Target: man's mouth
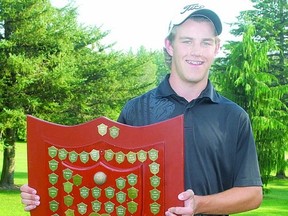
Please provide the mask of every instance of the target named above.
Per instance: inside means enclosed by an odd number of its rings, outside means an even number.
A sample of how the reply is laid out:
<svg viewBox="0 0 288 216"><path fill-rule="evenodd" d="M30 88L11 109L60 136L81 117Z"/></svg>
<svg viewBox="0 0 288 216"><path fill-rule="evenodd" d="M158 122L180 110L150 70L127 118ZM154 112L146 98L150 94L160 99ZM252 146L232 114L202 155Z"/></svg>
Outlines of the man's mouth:
<svg viewBox="0 0 288 216"><path fill-rule="evenodd" d="M185 61L189 64L196 65L202 65L203 63L203 61L197 61L187 60Z"/></svg>

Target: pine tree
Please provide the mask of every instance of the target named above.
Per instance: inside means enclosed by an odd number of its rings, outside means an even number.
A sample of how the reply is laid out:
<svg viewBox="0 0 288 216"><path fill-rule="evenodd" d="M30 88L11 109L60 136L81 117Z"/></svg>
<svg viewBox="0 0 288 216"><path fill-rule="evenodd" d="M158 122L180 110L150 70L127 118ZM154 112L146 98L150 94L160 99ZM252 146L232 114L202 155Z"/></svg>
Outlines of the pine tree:
<svg viewBox="0 0 288 216"><path fill-rule="evenodd" d="M255 136L259 159L261 173L264 183L266 185L273 170L285 170L285 161L283 156L288 147L288 140L287 131L288 127L287 96L288 88L287 81L288 77L287 62L287 50L288 46L287 33L288 29L287 10L287 0L269 1L264 0L260 1L254 0L255 7L253 10L241 12L237 22L230 25L235 28L231 32L233 35L242 37L242 41L231 41L225 46L226 58L219 59L215 68L217 71L221 70L227 72L220 74L215 73L214 79L218 84L219 90L240 104L250 115Z"/></svg>

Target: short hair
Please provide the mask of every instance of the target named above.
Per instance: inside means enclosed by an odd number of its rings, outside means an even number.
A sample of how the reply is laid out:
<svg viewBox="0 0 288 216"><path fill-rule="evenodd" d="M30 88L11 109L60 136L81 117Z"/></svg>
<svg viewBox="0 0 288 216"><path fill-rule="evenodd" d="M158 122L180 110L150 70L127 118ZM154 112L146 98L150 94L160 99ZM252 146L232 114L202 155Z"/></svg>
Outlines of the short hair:
<svg viewBox="0 0 288 216"><path fill-rule="evenodd" d="M165 61L166 65L171 69L172 59L172 57L167 51L165 46L163 49ZM174 42L178 27L180 26L178 25L179 26L174 26L170 33L166 38L172 44ZM196 15L186 18L193 20L197 22L211 22L213 24L209 19L203 16L194 16ZM218 34L215 27L214 28L214 34L216 38L218 35ZM219 41L218 39L217 42Z"/></svg>

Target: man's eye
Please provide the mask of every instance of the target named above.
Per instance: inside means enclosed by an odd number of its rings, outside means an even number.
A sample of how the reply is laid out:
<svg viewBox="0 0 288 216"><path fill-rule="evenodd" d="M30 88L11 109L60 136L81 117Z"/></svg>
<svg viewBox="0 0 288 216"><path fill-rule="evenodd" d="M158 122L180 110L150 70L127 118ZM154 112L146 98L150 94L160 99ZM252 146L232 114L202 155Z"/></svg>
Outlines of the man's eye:
<svg viewBox="0 0 288 216"><path fill-rule="evenodd" d="M204 41L203 44L205 46L212 46L214 44L212 42L208 41Z"/></svg>
<svg viewBox="0 0 288 216"><path fill-rule="evenodd" d="M183 43L187 44L191 44L192 42L189 40L184 40Z"/></svg>

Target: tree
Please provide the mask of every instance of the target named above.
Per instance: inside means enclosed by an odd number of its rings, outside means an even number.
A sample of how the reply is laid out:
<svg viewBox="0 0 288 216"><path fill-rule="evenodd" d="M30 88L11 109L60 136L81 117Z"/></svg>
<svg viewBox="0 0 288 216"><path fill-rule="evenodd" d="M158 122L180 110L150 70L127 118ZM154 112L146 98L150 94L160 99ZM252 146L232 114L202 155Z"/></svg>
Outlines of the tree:
<svg viewBox="0 0 288 216"><path fill-rule="evenodd" d="M0 104L0 138L4 147L3 165L0 186L9 187L14 187L15 142L19 136L25 140L26 115L29 114L45 120L60 124L71 125L82 123L102 115L115 119L126 100L154 86L156 68L151 59L151 54L142 48L137 54L116 52L112 50L113 44L104 45L101 41L109 32L102 32L100 28L82 26L77 23L77 11L72 2L63 8L53 8L48 0L21 0L17 1L9 0L0 0L0 58L0 91L1 95Z"/></svg>
<svg viewBox="0 0 288 216"><path fill-rule="evenodd" d="M105 33L100 33L99 29L88 29L78 26L76 21L77 15L76 10L70 5L61 9L57 9L52 7L49 1L45 0L33 0L25 1L1 0L0 3L0 71L0 86L1 90L0 111L0 130L1 140L4 146L3 161L3 165L0 185L6 187L14 187L15 146L15 142L20 134L25 137L26 114L32 114L44 119L59 122L64 118L62 114L67 110L71 109L68 105L73 104L74 97L73 92L74 87L80 82L75 75L80 61L85 58L85 55L76 60L75 54L80 50L88 50L87 45L94 43L104 37Z"/></svg>
<svg viewBox="0 0 288 216"><path fill-rule="evenodd" d="M155 86L156 74L156 66L153 62L153 54L141 47L135 55L131 52L123 53L118 51L106 53L107 52L97 52L92 55L83 62L79 66L79 74L81 83L75 91L79 97L85 97L79 105L80 106L86 106L82 113L86 116L86 120L94 118L97 116L106 116L113 120L116 120L124 104L127 100L139 95Z"/></svg>
<svg viewBox="0 0 288 216"><path fill-rule="evenodd" d="M163 50L156 50L153 55L154 57L154 61L157 66L157 84L158 84L164 79L168 72L170 72L169 66L166 64L165 60L165 56Z"/></svg>
<svg viewBox="0 0 288 216"><path fill-rule="evenodd" d="M288 89L288 86L279 85L278 80L276 76L268 72L269 64L269 59L267 53L275 49L274 40L259 41L255 35L255 27L251 24L246 24L242 41L238 42L231 42L225 46L225 50L229 50L229 56L220 60L215 67L218 72L225 65L224 73L213 73L213 80L218 84L218 88L222 93L236 102L246 110L250 116L255 137L259 160L261 174L264 184L268 184L270 173L276 168L277 158L277 152L275 149L283 148L283 143L287 138L286 130L287 132L287 106L281 100Z"/></svg>
<svg viewBox="0 0 288 216"><path fill-rule="evenodd" d="M276 45L275 49L269 51L268 55L270 62L267 71L277 77L278 83L272 83L271 86L278 85L288 86L288 19L287 21L288 14L288 4L287 0L275 0L271 1L265 0L251 0L254 4L255 10L248 11L242 12L241 16L239 16L239 28L232 31L232 33L236 35L241 34L243 25L243 23L247 22L252 22L255 27L255 35L258 41L265 41L273 39L275 41ZM283 143L279 144L279 148L275 149L278 159L276 165L276 176L285 176L285 171L287 163L285 160L285 152L288 148L288 142L287 137L284 140L278 139ZM287 91L282 95L281 101L288 107L288 95Z"/></svg>

